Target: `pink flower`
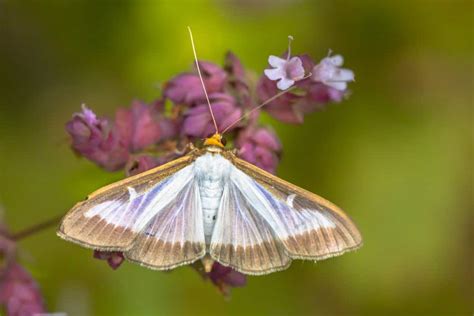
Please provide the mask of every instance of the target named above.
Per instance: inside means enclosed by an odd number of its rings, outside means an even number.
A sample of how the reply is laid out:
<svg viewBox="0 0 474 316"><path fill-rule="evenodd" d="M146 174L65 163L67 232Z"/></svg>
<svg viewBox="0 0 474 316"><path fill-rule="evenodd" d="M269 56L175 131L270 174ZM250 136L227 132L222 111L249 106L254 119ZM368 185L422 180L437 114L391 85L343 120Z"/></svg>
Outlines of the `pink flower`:
<svg viewBox="0 0 474 316"><path fill-rule="evenodd" d="M316 82L309 78L296 82L297 90L288 92L269 103L264 109L271 115L281 121L286 123L299 124L303 122L305 115L324 108L329 102L340 102L346 94L345 91L341 91L320 82ZM270 81L266 76L262 76L257 86L257 92L260 102L267 100L279 92L274 82ZM300 57L305 72L308 72L315 67L314 63L308 55L301 55Z"/></svg>
<svg viewBox="0 0 474 316"><path fill-rule="evenodd" d="M46 312L41 294L38 285L28 272L16 262L15 262L10 264L1 272L0 295L0 305L5 308L7 315L16 316L24 316L37 314Z"/></svg>
<svg viewBox="0 0 474 316"><path fill-rule="evenodd" d="M320 82L337 90L342 91L347 90L347 82L354 81L354 72L348 69L340 68L343 64L343 57L340 55L336 55L334 56L329 56L322 59L320 63L313 68L312 75L312 80L316 82Z"/></svg>
<svg viewBox="0 0 474 316"><path fill-rule="evenodd" d="M294 57L286 59L271 55L268 60L269 64L274 68L272 69L267 69L264 71L265 75L271 80L274 81L278 80L277 85L278 89L285 90L292 86L296 81L301 80L304 76L304 70L301 59L298 57Z"/></svg>
<svg viewBox="0 0 474 316"><path fill-rule="evenodd" d="M104 251L94 250L93 255L94 258L101 260L106 260L110 267L115 270L122 264L124 260L125 260L122 252L112 251L113 252L108 252Z"/></svg>
<svg viewBox="0 0 474 316"><path fill-rule="evenodd" d="M271 173L275 173L279 160L279 155L281 151L281 145L276 135L268 129L263 127L249 127L239 132L236 142L236 147L239 148L239 156L243 159Z"/></svg>
<svg viewBox="0 0 474 316"><path fill-rule="evenodd" d="M215 132L215 128L213 124L208 104L206 103L202 103L189 109L184 115L184 120L182 128L182 134L190 136L204 138ZM242 109L238 107L233 97L224 93L215 93L210 95L209 94L212 109L214 114L219 131L221 131L242 116ZM238 127L237 125L232 128Z"/></svg>
<svg viewBox="0 0 474 316"><path fill-rule="evenodd" d="M123 168L129 157L129 153L124 144L120 142L120 138L113 126L107 119L101 118L97 118L93 111L82 105L82 112L74 114L72 119L66 125L66 129L72 138L72 147L74 151L92 161L107 170L114 171Z"/></svg>
<svg viewBox="0 0 474 316"><path fill-rule="evenodd" d="M229 267L225 267L217 262L214 262L212 269L207 275L211 280L219 289L224 295L229 295L231 287L241 287L246 285L246 276L236 271Z"/></svg>
<svg viewBox="0 0 474 316"><path fill-rule="evenodd" d="M159 112L157 107L149 106L139 101L134 101L129 109L124 108L117 110L115 122L121 143L132 152L138 151L158 142L166 138L174 137L176 134L176 128L170 120L166 118Z"/></svg>
<svg viewBox="0 0 474 316"><path fill-rule="evenodd" d="M197 102L205 101L205 97L201 82L197 73L183 73L173 78L165 84L163 95L172 101L176 104L183 104L191 106ZM216 92L221 92L223 89L226 81L227 75L223 69L213 63L201 61L199 63L203 78L208 94Z"/></svg>

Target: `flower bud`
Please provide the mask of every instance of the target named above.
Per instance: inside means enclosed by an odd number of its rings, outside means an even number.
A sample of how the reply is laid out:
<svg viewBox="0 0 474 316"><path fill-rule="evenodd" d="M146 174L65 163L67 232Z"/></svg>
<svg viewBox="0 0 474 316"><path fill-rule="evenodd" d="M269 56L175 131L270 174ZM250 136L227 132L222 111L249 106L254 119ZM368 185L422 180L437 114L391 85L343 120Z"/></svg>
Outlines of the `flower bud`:
<svg viewBox="0 0 474 316"><path fill-rule="evenodd" d="M94 112L83 105L82 112L74 114L72 119L66 125L66 129L72 138L72 147L74 151L92 161L107 170L114 171L122 169L129 157L129 153L126 147L120 141L120 137L112 125L107 119L97 118Z"/></svg>
<svg viewBox="0 0 474 316"><path fill-rule="evenodd" d="M239 156L243 159L271 173L276 173L276 168L279 162L279 155L281 151L281 145L276 135L268 129L263 127L250 127L241 131L238 136L236 141L236 145L239 150Z"/></svg>

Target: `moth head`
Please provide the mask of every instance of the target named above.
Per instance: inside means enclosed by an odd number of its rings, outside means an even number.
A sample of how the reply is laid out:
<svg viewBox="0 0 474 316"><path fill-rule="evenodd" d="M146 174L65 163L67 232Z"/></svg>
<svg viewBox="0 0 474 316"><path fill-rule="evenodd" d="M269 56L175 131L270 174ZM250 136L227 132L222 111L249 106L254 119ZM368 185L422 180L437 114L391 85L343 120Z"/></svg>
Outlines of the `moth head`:
<svg viewBox="0 0 474 316"><path fill-rule="evenodd" d="M222 135L218 133L214 133L216 134L210 135L205 139L204 144L204 146L215 146L219 147L224 148L226 142Z"/></svg>

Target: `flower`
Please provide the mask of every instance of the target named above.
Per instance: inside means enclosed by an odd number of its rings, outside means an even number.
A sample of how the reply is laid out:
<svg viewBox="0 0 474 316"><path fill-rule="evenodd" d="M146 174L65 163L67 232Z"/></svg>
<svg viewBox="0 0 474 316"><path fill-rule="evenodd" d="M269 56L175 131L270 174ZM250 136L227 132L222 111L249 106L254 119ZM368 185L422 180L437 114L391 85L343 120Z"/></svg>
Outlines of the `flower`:
<svg viewBox="0 0 474 316"><path fill-rule="evenodd" d="M329 56L322 59L318 65L314 66L312 73L312 80L316 82L320 82L337 90L342 91L347 90L347 82L354 81L354 75L353 71L345 68L340 68L343 64L343 57L340 55L336 55L334 56Z"/></svg>
<svg viewBox="0 0 474 316"><path fill-rule="evenodd" d="M103 118L97 118L94 112L83 105L82 112L74 114L72 119L66 123L66 129L72 138L72 147L75 152L98 164L100 166L109 171L115 171L124 167L129 157L129 153L126 147L120 141L120 136L109 121Z"/></svg>
<svg viewBox="0 0 474 316"><path fill-rule="evenodd" d="M198 74L194 73L183 73L173 78L165 84L163 92L164 97L170 99L173 103L178 104L194 105L197 102L201 102L205 100L205 95ZM223 69L213 63L200 61L199 64L208 95L209 94L222 91L226 82L227 74Z"/></svg>
<svg viewBox="0 0 474 316"><path fill-rule="evenodd" d="M304 76L304 70L301 59L297 56L285 59L275 56L271 55L268 60L269 64L274 68L272 69L266 69L264 72L268 79L275 81L278 80L277 85L278 89L285 90L292 86L296 81L301 80Z"/></svg>
<svg viewBox="0 0 474 316"><path fill-rule="evenodd" d="M271 173L275 173L277 165L279 161L279 155L281 151L281 145L276 135L268 129L263 127L248 127L240 132L238 136L237 135L236 145L239 150L239 156L243 159Z"/></svg>
<svg viewBox="0 0 474 316"><path fill-rule="evenodd" d="M40 290L36 282L26 270L17 263L13 262L7 266L7 268L1 272L0 295L0 306L4 307L8 315L16 316L27 315L33 315L46 312Z"/></svg>
<svg viewBox="0 0 474 316"><path fill-rule="evenodd" d="M342 101L347 92L342 91L318 81L314 81L311 77L296 82L297 89L286 93L273 100L265 106L265 110L271 115L282 122L295 124L301 124L304 120L305 115L324 108L329 102L338 102ZM265 76L261 76L257 86L257 94L261 102L269 99L279 92L275 84ZM317 67L311 58L307 54L298 56L301 60L305 72L309 72L313 69ZM331 83L336 85L336 82ZM341 83L337 82L338 86Z"/></svg>
<svg viewBox="0 0 474 316"><path fill-rule="evenodd" d="M184 115L184 120L181 131L183 135L204 138L215 132L215 128L212 119L208 104L205 102L189 109ZM212 109L219 131L223 130L232 123L242 116L242 109L238 107L233 97L224 93L214 93L209 96ZM235 129L238 126L234 126L231 128Z"/></svg>
<svg viewBox="0 0 474 316"><path fill-rule="evenodd" d="M134 101L129 109L125 108L117 109L115 123L122 145L132 152L138 151L158 142L164 139L173 137L177 133L176 128L170 120L166 118L158 111L159 107L155 105L154 107L145 104L139 101Z"/></svg>
<svg viewBox="0 0 474 316"><path fill-rule="evenodd" d="M12 238L6 226L2 220L2 210L0 207L0 310L6 311L7 315L31 315L45 312L43 301L38 285L28 272L16 261L17 248L16 243Z"/></svg>
<svg viewBox="0 0 474 316"><path fill-rule="evenodd" d="M217 286L221 292L225 295L229 295L231 287L241 287L246 285L246 276L236 271L229 267L224 266L218 263L219 262L214 262L211 271L207 275L213 283L213 284Z"/></svg>
<svg viewBox="0 0 474 316"><path fill-rule="evenodd" d="M93 255L94 258L101 260L106 260L110 267L115 270L122 264L124 260L125 260L122 252L113 251L109 252L104 251L94 250Z"/></svg>

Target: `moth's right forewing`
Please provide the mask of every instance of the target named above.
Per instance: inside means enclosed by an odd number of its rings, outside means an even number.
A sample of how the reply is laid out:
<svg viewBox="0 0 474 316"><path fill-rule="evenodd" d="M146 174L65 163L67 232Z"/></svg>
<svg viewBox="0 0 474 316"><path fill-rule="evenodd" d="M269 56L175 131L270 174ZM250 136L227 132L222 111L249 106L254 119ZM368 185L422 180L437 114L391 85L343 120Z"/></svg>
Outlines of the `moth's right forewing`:
<svg viewBox="0 0 474 316"><path fill-rule="evenodd" d="M89 248L110 251L114 250L121 251L129 249L143 225L137 222L141 219L151 199L165 187L167 181L170 177L190 164L195 156L191 153L185 156L158 167L137 175L109 185L96 191L88 196L86 200L78 203L69 211L63 219L57 234L62 238Z"/></svg>
<svg viewBox="0 0 474 316"><path fill-rule="evenodd" d="M252 181L248 181L239 185L244 188L243 192L250 192L247 188L252 188L257 201L261 201L261 207L254 207L272 226L276 234L284 245L287 253L291 258L319 260L339 255L362 246L362 238L359 231L351 219L339 207L319 196L296 186L273 175L234 156L233 161L236 167L245 173ZM246 177L236 177L244 182Z"/></svg>

